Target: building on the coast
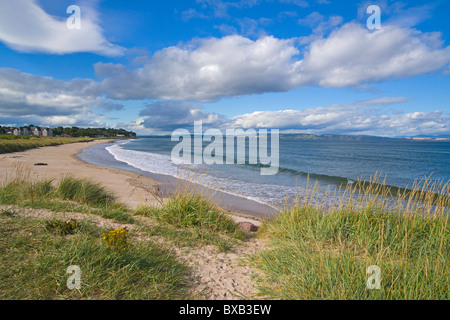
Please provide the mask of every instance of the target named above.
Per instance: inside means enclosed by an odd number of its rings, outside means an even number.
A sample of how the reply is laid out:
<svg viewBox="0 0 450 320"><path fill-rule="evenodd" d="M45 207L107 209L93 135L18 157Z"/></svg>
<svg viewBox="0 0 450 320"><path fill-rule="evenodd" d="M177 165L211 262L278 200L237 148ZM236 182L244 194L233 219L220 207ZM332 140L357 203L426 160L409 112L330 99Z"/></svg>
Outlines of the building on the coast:
<svg viewBox="0 0 450 320"><path fill-rule="evenodd" d="M31 128L24 127L20 127L18 128L14 128L12 132L12 134L17 135L15 136L22 135L26 135L43 136L47 137L49 136L53 136L53 130L50 128L30 127Z"/></svg>
<svg viewBox="0 0 450 320"><path fill-rule="evenodd" d="M41 130L41 135L45 137L52 136L53 136L53 132L51 128L45 128Z"/></svg>
<svg viewBox="0 0 450 320"><path fill-rule="evenodd" d="M30 127L30 135L39 136L40 136L40 132L39 128L35 127Z"/></svg>
<svg viewBox="0 0 450 320"><path fill-rule="evenodd" d="M21 128L16 128L13 130L13 134L17 136L20 135L29 135L29 131L28 128L24 127L19 127Z"/></svg>

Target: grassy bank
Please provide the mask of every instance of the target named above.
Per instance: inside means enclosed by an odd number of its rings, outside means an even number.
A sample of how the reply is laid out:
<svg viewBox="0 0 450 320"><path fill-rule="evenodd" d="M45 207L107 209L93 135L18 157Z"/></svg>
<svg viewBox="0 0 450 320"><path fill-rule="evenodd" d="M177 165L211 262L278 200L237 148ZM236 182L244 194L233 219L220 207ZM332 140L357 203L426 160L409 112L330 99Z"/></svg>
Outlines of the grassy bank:
<svg viewBox="0 0 450 320"><path fill-rule="evenodd" d="M101 186L87 179L76 179L68 175L57 182L41 181L34 182L16 179L4 185L0 190L0 204L14 205L16 209L0 210L0 292L0 299L185 299L190 298L188 280L189 270L171 251L149 240L143 241L133 240L144 228L136 223L132 216L132 211L117 203L112 195ZM100 226L88 219L84 220L69 219L70 212L93 214L117 223L125 223L137 226L135 231L130 233L126 227L113 229ZM67 268L73 265L79 266L82 271L81 290L70 290L66 284L68 277ZM64 218L29 217L19 213L22 207L38 210L43 208L57 212L64 212Z"/></svg>
<svg viewBox="0 0 450 320"><path fill-rule="evenodd" d="M0 135L0 154L24 151L35 148L43 147L48 146L53 146L71 143L82 142L89 142L95 140L94 138L82 138L60 137L47 137L25 136Z"/></svg>
<svg viewBox="0 0 450 320"><path fill-rule="evenodd" d="M296 206L286 209L276 217L265 222L260 235L269 239L270 249L253 257L253 264L262 270L265 276L259 278L260 291L269 298L278 299L391 299L450 299L450 235L448 221L448 198L444 194L438 199L433 196L432 201L426 202L435 186L429 184L427 188L416 189L407 198L387 199L379 186L362 185L357 194L355 189L350 189L337 205L326 205L327 199L320 205L317 188L304 189ZM367 274L368 266L377 266L381 272L380 281L380 289L370 289L367 283L371 274ZM448 190L448 185L442 185L443 190ZM378 194L373 188L380 188Z"/></svg>
<svg viewBox="0 0 450 320"><path fill-rule="evenodd" d="M164 205L158 208L143 207L135 211L131 210L116 202L113 196L103 187L87 179L77 179L70 176L63 177L60 181L30 181L20 167L14 179L4 184L0 189L0 204L13 206L0 211L0 299L190 299L201 298L201 294L190 292L191 282L190 269L176 257L171 247L197 247L205 245L214 245L222 251L228 251L231 243L245 240L245 236L238 229L236 224L206 199L188 194L179 194ZM95 215L117 224L132 226L130 230L126 227L110 229L93 222L89 219L81 220L70 218L70 212ZM65 271L72 265L80 266L82 273L81 290L68 290L66 283L69 276ZM42 216L42 209L55 211L55 217ZM38 212L31 216L23 213L25 209Z"/></svg>
<svg viewBox="0 0 450 320"><path fill-rule="evenodd" d="M104 218L111 219L121 222L129 223L134 221L130 210L120 203L116 203L113 195L102 186L87 179L76 179L71 176L64 177L59 181L45 180L33 182L27 179L28 174L23 172L15 175L22 178L17 178L6 184L0 189L0 204L15 205L40 209L48 209L57 212L74 212L95 214Z"/></svg>
<svg viewBox="0 0 450 320"><path fill-rule="evenodd" d="M79 222L72 234L66 235L55 232L48 227L49 222L12 216L1 213L0 218L0 280L0 299L179 299L188 298L186 280L187 268L177 261L172 252L160 248L151 241L130 245L126 252L117 252L109 249L102 241L102 234L109 231L87 222ZM69 276L66 272L67 268L73 265L79 265L82 271L81 290L69 290L66 283Z"/></svg>

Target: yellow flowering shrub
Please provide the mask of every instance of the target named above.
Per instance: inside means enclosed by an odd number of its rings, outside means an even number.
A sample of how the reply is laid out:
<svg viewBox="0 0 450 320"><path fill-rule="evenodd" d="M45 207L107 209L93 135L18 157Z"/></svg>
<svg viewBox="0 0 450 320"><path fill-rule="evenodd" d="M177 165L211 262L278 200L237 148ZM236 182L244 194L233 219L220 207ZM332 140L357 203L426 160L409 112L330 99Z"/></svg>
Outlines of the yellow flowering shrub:
<svg viewBox="0 0 450 320"><path fill-rule="evenodd" d="M103 233L102 235L103 239L110 250L114 251L126 251L129 245L128 238L128 229L125 227L122 228L116 229L112 229L107 233Z"/></svg>

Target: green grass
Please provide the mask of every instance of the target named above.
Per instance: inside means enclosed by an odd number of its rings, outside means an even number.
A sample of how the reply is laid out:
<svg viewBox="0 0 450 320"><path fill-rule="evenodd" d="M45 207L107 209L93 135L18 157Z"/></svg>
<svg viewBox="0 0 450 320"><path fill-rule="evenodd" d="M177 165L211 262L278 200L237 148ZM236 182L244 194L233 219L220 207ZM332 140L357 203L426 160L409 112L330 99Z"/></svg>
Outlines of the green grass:
<svg viewBox="0 0 450 320"><path fill-rule="evenodd" d="M110 231L98 228L89 221L69 219L65 220L54 218L43 220L22 217L12 209L0 211L0 299L178 299L189 299L194 298L190 293L189 271L169 250L156 245L151 241L131 241L125 252L115 252L108 249L102 238L103 233ZM197 247L203 245L214 245L221 251L228 251L232 244L246 239L244 235L233 221L207 200L199 196L178 194L160 208L143 208L133 211L115 202L113 197L103 187L88 180L66 176L57 183L49 180L33 182L26 180L14 180L0 189L0 203L33 208L44 208L59 212L78 212L94 214L123 222L134 223L139 237L162 237L179 247ZM72 265L79 265L82 271L82 289L73 291L67 289L66 282L69 275L65 273L67 268ZM156 224L145 224L138 222L134 215L146 216Z"/></svg>
<svg viewBox="0 0 450 320"><path fill-rule="evenodd" d="M120 222L131 223L135 223L130 210L120 203L116 203L114 196L103 187L87 179L78 179L70 176L66 176L55 186L52 180L47 180L34 182L27 180L16 179L8 183L2 188L0 188L0 204L19 205L33 208L48 209L57 212L75 212L95 214L104 218L113 219Z"/></svg>
<svg viewBox="0 0 450 320"><path fill-rule="evenodd" d="M18 152L41 147L50 146L54 146L71 143L84 142L89 142L95 140L94 138L83 138L61 137L46 137L26 136L22 136L2 135L0 138L0 154L7 153Z"/></svg>
<svg viewBox="0 0 450 320"><path fill-rule="evenodd" d="M252 263L266 274L258 280L260 292L271 299L341 299L345 300L374 299L400 299L404 300L423 299L441 299L448 300L450 296L450 234L448 222L448 197L443 196L431 204L417 203L400 199L388 201L379 193L374 195L372 187L368 186L358 196L357 200L349 195L337 205L329 207L313 205L318 196L315 189L306 190L304 199L310 199L285 210L277 216L265 222L261 231L261 235L268 238L271 248L253 257ZM377 265L381 270L381 288L377 290L369 290L366 286L369 276L366 272L370 265ZM431 194L425 189L415 190L414 199L420 199Z"/></svg>
<svg viewBox="0 0 450 320"><path fill-rule="evenodd" d="M134 214L150 217L159 222L159 226L151 229L151 234L165 236L173 240L178 244L188 246L198 245L198 243L215 245L222 251L228 251L233 243L237 240L245 240L245 236L234 221L223 213L213 204L208 200L199 195L178 193L170 198L167 203L160 207L143 207L136 210Z"/></svg>
<svg viewBox="0 0 450 320"><path fill-rule="evenodd" d="M71 176L65 176L60 182L57 191L56 191L58 195L65 200L71 200L86 204L96 206L101 205L107 206L115 201L114 197L111 193L106 191L103 187L87 179L78 179Z"/></svg>
<svg viewBox="0 0 450 320"><path fill-rule="evenodd" d="M47 209L57 212L72 212L87 213L135 225L135 235L140 239L155 236L167 239L170 244L180 247L198 247L204 245L214 245L221 251L228 251L233 244L246 240L246 236L231 219L209 201L200 196L189 194L177 194L160 208L143 208L132 210L116 202L113 196L101 186L89 180L67 176L58 181L31 181L30 177L21 167L15 179L0 188L0 204L14 205L19 208L1 210L0 218L0 299L185 299L198 298L190 294L189 271L166 246L156 245L150 240L133 240L133 232L130 233L131 241L125 252L115 252L108 249L101 235L109 230L99 228L89 221L69 219L63 220L56 218L40 220L20 216L20 207ZM72 265L79 265L82 271L82 289L73 291L66 287L66 268ZM149 217L145 223L137 219L137 215Z"/></svg>
<svg viewBox="0 0 450 320"><path fill-rule="evenodd" d="M107 232L86 221L81 221L69 234L56 232L48 226L60 225L53 221L48 222L25 218L0 215L0 299L34 299L38 300L69 299L178 299L189 299L187 276L189 270L177 260L171 252L160 248L151 242L134 243L124 252L115 252L108 249L102 239L102 233ZM67 268L73 265L79 266L81 270L81 290L68 290L66 283L69 276L66 272Z"/></svg>

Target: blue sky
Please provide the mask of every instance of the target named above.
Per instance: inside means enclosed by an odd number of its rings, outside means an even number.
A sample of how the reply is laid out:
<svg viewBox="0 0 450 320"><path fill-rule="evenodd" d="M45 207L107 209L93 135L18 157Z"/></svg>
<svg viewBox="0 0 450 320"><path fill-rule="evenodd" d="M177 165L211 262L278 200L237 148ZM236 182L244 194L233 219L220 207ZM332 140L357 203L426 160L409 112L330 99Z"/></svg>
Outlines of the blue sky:
<svg viewBox="0 0 450 320"><path fill-rule="evenodd" d="M283 132L361 134L388 136L450 135L450 25L447 18L450 7L449 0L417 1L257 0L97 1L57 0L3 0L0 5L0 125L32 124L45 126L122 127L143 134L169 133L176 128L191 127L195 121L203 121L205 126L217 128L275 128ZM381 30L369 30L366 23L370 15L366 11L371 4L381 8ZM66 21L70 15L66 11L71 4L80 7L81 29L67 29Z"/></svg>

